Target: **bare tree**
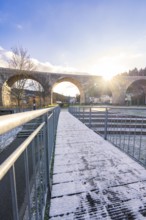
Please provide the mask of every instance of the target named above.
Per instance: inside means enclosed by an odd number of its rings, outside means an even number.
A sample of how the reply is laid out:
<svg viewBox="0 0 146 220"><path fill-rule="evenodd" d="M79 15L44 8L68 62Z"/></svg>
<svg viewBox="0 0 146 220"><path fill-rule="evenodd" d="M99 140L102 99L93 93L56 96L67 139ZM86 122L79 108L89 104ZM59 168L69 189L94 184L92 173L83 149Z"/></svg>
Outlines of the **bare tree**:
<svg viewBox="0 0 146 220"><path fill-rule="evenodd" d="M29 71L35 70L35 67L33 63L30 58L30 55L29 55L27 50L22 47L13 47L12 50L12 57L8 60L9 66L9 68L12 68L17 70L17 72L14 83L11 88L11 95L14 101L15 100L16 102L19 109L21 106L22 100L24 99L25 93L25 86L27 82Z"/></svg>
<svg viewBox="0 0 146 220"><path fill-rule="evenodd" d="M36 97L36 101L39 106L42 107L43 101L45 96L44 95L44 89L40 83L34 80L29 80L28 84L28 88L32 88L30 89L35 92L34 93L33 95Z"/></svg>

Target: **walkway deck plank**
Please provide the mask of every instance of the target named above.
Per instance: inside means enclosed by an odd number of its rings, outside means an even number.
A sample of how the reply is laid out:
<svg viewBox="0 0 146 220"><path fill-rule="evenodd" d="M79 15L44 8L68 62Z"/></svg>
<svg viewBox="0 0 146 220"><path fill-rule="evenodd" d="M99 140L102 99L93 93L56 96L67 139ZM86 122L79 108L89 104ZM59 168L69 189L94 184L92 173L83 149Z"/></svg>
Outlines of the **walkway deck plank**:
<svg viewBox="0 0 146 220"><path fill-rule="evenodd" d="M79 220L87 219L126 220L139 219L146 219L146 170L125 154L91 130L67 112L61 112L58 126L56 143L54 168L53 175L53 182L51 202L50 213L50 219L58 220L61 219L66 220L81 219Z"/></svg>

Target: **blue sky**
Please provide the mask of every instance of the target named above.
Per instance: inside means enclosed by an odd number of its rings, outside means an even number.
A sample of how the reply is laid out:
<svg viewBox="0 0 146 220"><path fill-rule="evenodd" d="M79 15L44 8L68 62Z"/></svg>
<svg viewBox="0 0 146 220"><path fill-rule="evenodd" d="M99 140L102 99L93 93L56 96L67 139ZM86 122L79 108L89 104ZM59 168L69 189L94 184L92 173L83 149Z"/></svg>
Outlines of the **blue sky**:
<svg viewBox="0 0 146 220"><path fill-rule="evenodd" d="M17 0L0 0L0 45L2 50L9 51L14 45L21 45L28 50L29 53L35 60L43 65L49 66L52 70L70 70L74 71L100 75L107 77L126 71L135 67L140 68L146 67L146 0L27 0L23 1Z"/></svg>

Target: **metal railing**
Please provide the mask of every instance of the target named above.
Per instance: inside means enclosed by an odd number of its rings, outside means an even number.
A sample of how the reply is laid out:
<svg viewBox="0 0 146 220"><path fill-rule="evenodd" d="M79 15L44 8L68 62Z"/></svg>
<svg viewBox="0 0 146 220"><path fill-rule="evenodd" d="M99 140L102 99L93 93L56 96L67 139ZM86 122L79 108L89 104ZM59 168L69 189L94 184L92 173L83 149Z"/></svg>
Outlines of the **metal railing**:
<svg viewBox="0 0 146 220"><path fill-rule="evenodd" d="M109 141L116 146L129 155L145 167L146 167L146 108L122 107L98 107L94 106L92 107L70 107L68 111L72 114L94 131L99 134L105 139Z"/></svg>
<svg viewBox="0 0 146 220"><path fill-rule="evenodd" d="M45 109L32 111L23 113L19 113L0 117L0 135L5 133L16 127L32 121L35 123L35 119L39 119L37 124L35 130L26 137L21 138L22 142L8 158L1 163L0 167L0 197L1 201L0 214L0 219L12 219L16 220L21 219L38 219L36 220L44 219L45 209L47 199L47 195L50 195L51 191L51 170L53 154L57 124L60 110L59 106L55 108ZM16 142L20 143L20 140L16 140Z"/></svg>

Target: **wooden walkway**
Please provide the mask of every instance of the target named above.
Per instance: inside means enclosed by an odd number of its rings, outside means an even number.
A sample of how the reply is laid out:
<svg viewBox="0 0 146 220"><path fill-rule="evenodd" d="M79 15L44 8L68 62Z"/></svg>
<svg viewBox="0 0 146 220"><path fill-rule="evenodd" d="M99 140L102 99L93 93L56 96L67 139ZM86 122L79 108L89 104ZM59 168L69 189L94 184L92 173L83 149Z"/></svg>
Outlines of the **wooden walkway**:
<svg viewBox="0 0 146 220"><path fill-rule="evenodd" d="M55 155L55 160L53 176L53 183L50 213L50 219L59 220L73 220L78 219L82 220L86 219L127 220L134 220L132 219L140 220L146 219L146 170L125 154L88 128L69 113L67 112L61 112L58 125Z"/></svg>

